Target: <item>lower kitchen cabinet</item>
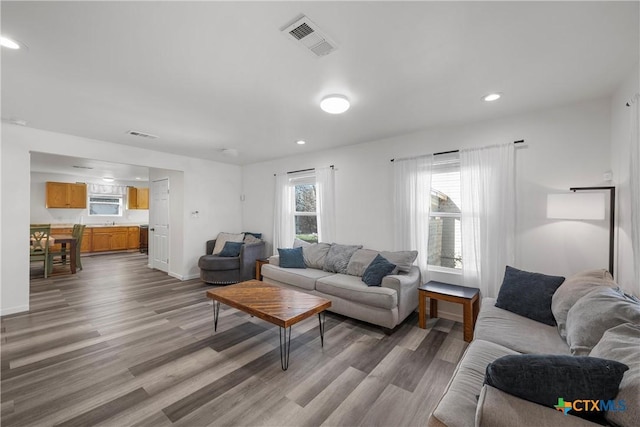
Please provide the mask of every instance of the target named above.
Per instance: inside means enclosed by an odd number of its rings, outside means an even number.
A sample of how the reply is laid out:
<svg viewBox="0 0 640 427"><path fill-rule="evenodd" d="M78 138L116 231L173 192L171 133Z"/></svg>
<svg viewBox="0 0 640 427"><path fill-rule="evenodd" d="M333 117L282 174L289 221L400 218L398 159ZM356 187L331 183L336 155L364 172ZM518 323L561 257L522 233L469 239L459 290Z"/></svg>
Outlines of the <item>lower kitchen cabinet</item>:
<svg viewBox="0 0 640 427"><path fill-rule="evenodd" d="M130 249L130 241L129 234L131 229L139 230L139 227L92 227L92 252L110 251L125 250Z"/></svg>

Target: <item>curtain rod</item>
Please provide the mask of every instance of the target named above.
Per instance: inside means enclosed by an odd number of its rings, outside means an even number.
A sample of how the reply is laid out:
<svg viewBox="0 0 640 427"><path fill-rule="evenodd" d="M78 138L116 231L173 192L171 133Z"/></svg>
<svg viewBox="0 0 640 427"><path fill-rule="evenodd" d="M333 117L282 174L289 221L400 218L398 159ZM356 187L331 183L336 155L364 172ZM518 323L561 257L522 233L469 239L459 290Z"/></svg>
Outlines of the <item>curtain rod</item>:
<svg viewBox="0 0 640 427"><path fill-rule="evenodd" d="M300 170L290 171L286 172L286 174L291 174L298 173L302 172L315 171L315 168L307 168L309 169L304 169ZM332 165L328 166L332 169L334 169L334 165ZM274 173L274 177L278 175Z"/></svg>
<svg viewBox="0 0 640 427"><path fill-rule="evenodd" d="M459 148L458 150L453 150L441 152L434 153L433 156L448 154L460 152ZM517 140L512 143L517 144L523 143L525 142L524 138L523 140ZM398 160L405 160L410 158L412 157L407 157L403 158L399 158ZM394 162L396 160L395 158L390 160L392 162ZM415 156L418 157L422 157L420 156Z"/></svg>

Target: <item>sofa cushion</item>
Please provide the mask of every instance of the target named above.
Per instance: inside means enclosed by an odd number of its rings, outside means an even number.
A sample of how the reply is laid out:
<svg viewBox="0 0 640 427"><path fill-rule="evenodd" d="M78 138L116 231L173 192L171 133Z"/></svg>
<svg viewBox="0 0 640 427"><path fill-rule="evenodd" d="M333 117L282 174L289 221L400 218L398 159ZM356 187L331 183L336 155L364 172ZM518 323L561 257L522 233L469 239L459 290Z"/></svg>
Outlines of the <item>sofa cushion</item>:
<svg viewBox="0 0 640 427"><path fill-rule="evenodd" d="M346 274L347 272L347 267L351 257L357 250L363 247L360 245L344 245L332 243L326 257L325 262L323 267L325 271Z"/></svg>
<svg viewBox="0 0 640 427"><path fill-rule="evenodd" d="M579 299L568 312L567 321L567 340L573 355L587 355L598 342L608 329L626 323L640 324L640 303L626 297L623 292L616 288L602 287L597 287Z"/></svg>
<svg viewBox="0 0 640 427"><path fill-rule="evenodd" d="M362 280L366 285L371 286L380 286L383 278L389 274L395 269L396 269L396 265L391 263L383 257L378 254L374 259L368 266L364 272Z"/></svg>
<svg viewBox="0 0 640 427"><path fill-rule="evenodd" d="M374 250L368 249L357 249L351 257L348 264L347 269L347 274L362 277L365 271L371 262L375 259L379 252Z"/></svg>
<svg viewBox="0 0 640 427"><path fill-rule="evenodd" d="M474 333L474 338L493 342L505 346L521 353L570 354L568 344L560 337L555 327L538 322L502 309L495 307L495 298L483 298L481 308Z"/></svg>
<svg viewBox="0 0 640 427"><path fill-rule="evenodd" d="M235 242L227 241L224 246L222 250L219 254L220 257L238 257L240 254L243 243L241 242Z"/></svg>
<svg viewBox="0 0 640 427"><path fill-rule="evenodd" d="M558 331L563 338L566 338L566 323L567 315L572 306L583 296L598 286L615 287L617 286L609 272L603 269L598 270L591 270L578 273L566 279L553 295L551 309L557 324Z"/></svg>
<svg viewBox="0 0 640 427"><path fill-rule="evenodd" d="M433 416L445 426L474 426L475 417L479 395L483 386L487 365L502 356L518 353L500 345L481 340L474 339L466 350L451 379L443 396L433 412Z"/></svg>
<svg viewBox="0 0 640 427"><path fill-rule="evenodd" d="M215 243L214 249L212 254L217 255L221 252L224 246L227 241L236 242L243 242L244 238L244 233L235 234L231 233L220 232L217 237Z"/></svg>
<svg viewBox="0 0 640 427"><path fill-rule="evenodd" d="M232 270L238 270L240 267L240 259L237 257L221 257L217 255L206 255L199 258L198 264L199 268L205 270L217 271Z"/></svg>
<svg viewBox="0 0 640 427"><path fill-rule="evenodd" d="M392 309L398 306L397 293L394 289L379 287L368 287L359 277L342 274L336 274L318 279L316 283L316 290L323 293L336 296L348 300L375 307L386 309Z"/></svg>
<svg viewBox="0 0 640 427"><path fill-rule="evenodd" d="M396 265L399 271L406 272L410 272L413 264L417 257L418 253L417 251L381 251L380 254L382 256L390 262Z"/></svg>
<svg viewBox="0 0 640 427"><path fill-rule="evenodd" d="M316 280L323 277L334 275L334 273L326 272L322 270L312 269L311 268L299 269L293 268L287 269L271 264L266 264L262 266L261 272L262 276L270 279L279 282L309 290L315 290Z"/></svg>
<svg viewBox="0 0 640 427"><path fill-rule="evenodd" d="M303 245L302 248L305 265L310 268L322 270L324 269L325 260L331 246L330 244L326 243L322 243L308 244L307 245Z"/></svg>
<svg viewBox="0 0 640 427"><path fill-rule="evenodd" d="M515 396L549 407L557 407L560 398L567 402L572 402L576 400L611 400L615 398L624 373L629 369L627 365L616 361L593 357L560 355L508 355L497 359L487 366L485 379L485 383ZM602 418L602 414L570 410L570 414L588 418Z"/></svg>
<svg viewBox="0 0 640 427"><path fill-rule="evenodd" d="M552 297L557 288L563 283L565 277L557 276L551 276L539 273L534 273L521 270L508 266L507 265L504 277L495 306L510 311L548 325L556 326L555 319L551 310L551 303Z"/></svg>
<svg viewBox="0 0 640 427"><path fill-rule="evenodd" d="M296 248L278 248L279 257L280 263L280 267L285 268L295 268L302 269L306 268L304 261L302 249L300 246Z"/></svg>
<svg viewBox="0 0 640 427"><path fill-rule="evenodd" d="M629 371L625 372L617 396L614 398L618 401L624 400L626 404L625 410L607 411L604 416L610 423L621 426L630 426L636 424L640 418L640 359L639 355L640 343L640 325L634 325L629 322L610 329L606 331L601 339L594 347L589 355L593 357L597 357L616 360L629 366Z"/></svg>

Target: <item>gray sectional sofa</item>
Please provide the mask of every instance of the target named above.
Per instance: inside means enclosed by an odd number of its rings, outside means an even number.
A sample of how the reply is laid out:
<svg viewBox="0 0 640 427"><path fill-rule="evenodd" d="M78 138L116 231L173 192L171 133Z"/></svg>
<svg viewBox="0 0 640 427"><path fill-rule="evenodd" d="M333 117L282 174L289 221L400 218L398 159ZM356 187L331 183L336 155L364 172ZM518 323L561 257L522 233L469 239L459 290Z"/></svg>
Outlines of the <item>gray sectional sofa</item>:
<svg viewBox="0 0 640 427"><path fill-rule="evenodd" d="M281 268L278 255L269 258L269 263L262 266L261 272L264 282L324 297L332 301L330 311L386 328L388 332L399 324L418 307L418 286L422 283L418 267L412 265L417 255L416 251L382 252L352 246L347 257L333 263L327 262L327 256L331 260L334 250L343 245L319 243L311 245L304 245L303 249L305 268ZM383 278L380 286L367 286L362 280L362 274L378 253L397 266L397 270Z"/></svg>
<svg viewBox="0 0 640 427"><path fill-rule="evenodd" d="M605 412L606 423L617 426L637 426L640 419L640 304L622 293L607 271L597 270L574 275L566 280L553 294L551 308L558 326L550 326L495 306L496 299L484 298L476 325L474 338L459 363L443 395L430 416L428 427L515 426L594 426L598 424L531 401L522 399L500 389L484 384L487 366L504 355L537 354L588 356L618 361L630 367L624 374L616 399L625 401L626 409Z"/></svg>

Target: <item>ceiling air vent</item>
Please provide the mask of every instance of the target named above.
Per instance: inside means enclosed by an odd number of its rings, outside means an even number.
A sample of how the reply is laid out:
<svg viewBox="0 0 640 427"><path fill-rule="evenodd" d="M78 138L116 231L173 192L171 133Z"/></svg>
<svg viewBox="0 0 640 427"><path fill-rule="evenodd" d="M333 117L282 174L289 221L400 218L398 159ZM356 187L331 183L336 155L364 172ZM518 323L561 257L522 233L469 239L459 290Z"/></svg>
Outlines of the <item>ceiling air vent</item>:
<svg viewBox="0 0 640 427"><path fill-rule="evenodd" d="M282 32L305 48L316 56L321 57L326 55L337 49L336 43L332 40L315 24L307 17L303 15L300 19L282 29Z"/></svg>
<svg viewBox="0 0 640 427"><path fill-rule="evenodd" d="M144 138L153 139L157 139L158 137L154 135L142 132L131 130L125 132L130 135Z"/></svg>

